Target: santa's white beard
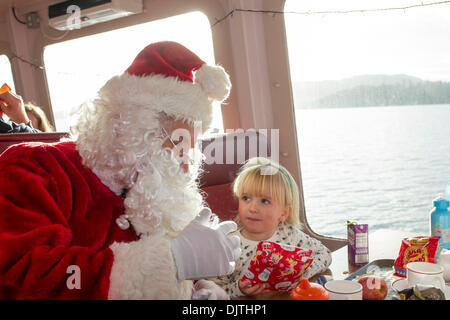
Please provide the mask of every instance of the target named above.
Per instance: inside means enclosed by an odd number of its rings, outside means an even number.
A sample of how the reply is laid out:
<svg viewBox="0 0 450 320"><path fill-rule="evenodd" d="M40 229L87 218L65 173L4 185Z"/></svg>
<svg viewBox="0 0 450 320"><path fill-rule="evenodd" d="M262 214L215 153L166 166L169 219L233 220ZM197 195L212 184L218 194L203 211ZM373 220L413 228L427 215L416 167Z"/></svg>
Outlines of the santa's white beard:
<svg viewBox="0 0 450 320"><path fill-rule="evenodd" d="M198 214L202 207L203 200L195 181L199 164L199 160L190 166L189 172L185 173L182 169L170 150L166 149L161 151L155 152L137 165L138 174L137 179L128 192L124 202L125 210L125 216L132 225L138 235L166 234L173 238Z"/></svg>

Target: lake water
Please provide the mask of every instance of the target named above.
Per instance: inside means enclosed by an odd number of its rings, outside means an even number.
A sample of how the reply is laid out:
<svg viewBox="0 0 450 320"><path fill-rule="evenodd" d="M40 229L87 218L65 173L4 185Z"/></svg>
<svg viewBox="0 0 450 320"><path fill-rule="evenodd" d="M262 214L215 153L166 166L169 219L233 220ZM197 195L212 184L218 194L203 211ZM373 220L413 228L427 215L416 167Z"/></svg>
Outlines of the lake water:
<svg viewBox="0 0 450 320"><path fill-rule="evenodd" d="M380 229L392 229L409 231L422 235L429 235L429 213L432 208L432 200L440 194L445 195L445 188L450 179L450 105L421 105L421 106L375 107L332 109L296 109L296 116L306 215L311 228L321 234L346 238L346 220L369 224L369 232Z"/></svg>

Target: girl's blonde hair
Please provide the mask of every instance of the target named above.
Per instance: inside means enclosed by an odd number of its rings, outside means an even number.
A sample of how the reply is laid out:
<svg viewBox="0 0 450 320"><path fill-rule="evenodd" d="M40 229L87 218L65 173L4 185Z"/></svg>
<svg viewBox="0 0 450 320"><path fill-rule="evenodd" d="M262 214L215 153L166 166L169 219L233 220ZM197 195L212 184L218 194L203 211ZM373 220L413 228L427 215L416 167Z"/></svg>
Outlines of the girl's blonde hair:
<svg viewBox="0 0 450 320"><path fill-rule="evenodd" d="M38 127L34 129L38 129L43 132L51 132L55 131L45 114L41 107L35 105L31 103L26 103L24 106L26 112L30 112L37 119L38 123Z"/></svg>
<svg viewBox="0 0 450 320"><path fill-rule="evenodd" d="M269 196L275 202L285 207L289 206L292 207L292 211L285 222L300 228L299 211L299 192L297 184L288 170L281 165L266 158L256 157L248 160L241 168L238 175L233 184L233 194L239 199L244 193L259 196ZM239 218L235 220L239 225Z"/></svg>

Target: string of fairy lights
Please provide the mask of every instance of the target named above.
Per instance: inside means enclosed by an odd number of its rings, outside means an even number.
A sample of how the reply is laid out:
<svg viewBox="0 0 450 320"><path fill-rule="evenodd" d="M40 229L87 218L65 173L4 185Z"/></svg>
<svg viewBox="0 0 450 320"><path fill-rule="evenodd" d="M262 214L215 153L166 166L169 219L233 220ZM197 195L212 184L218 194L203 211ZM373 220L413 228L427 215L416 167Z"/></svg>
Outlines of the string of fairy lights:
<svg viewBox="0 0 450 320"><path fill-rule="evenodd" d="M341 10L333 10L311 11L285 11L267 10L247 9L235 8L231 10L221 18L216 18L214 23L210 26L213 28L217 25L228 19L232 18L235 13L256 14L261 14L284 15L288 14L297 15L328 15L333 14L368 13L378 12L395 11L404 11L417 8L441 5L446 5L450 4L450 0L446 1L441 1L437 2L423 3L423 2L411 5L399 7L376 8L370 9L363 9ZM36 64L21 57L14 53L12 53L10 59L17 59L23 62L28 64L34 68L41 70L45 70L44 66ZM15 14L15 11L13 11L14 15L18 22L23 24L24 22L19 20ZM68 33L66 32L64 36Z"/></svg>
<svg viewBox="0 0 450 320"><path fill-rule="evenodd" d="M307 15L318 15L339 14L362 13L367 13L389 11L403 11L416 8L432 6L450 4L450 1L439 1L441 2L422 3L400 7L377 8L371 9L363 9L341 10L334 10L312 11L284 11L264 10L244 9L236 8L229 11L226 15L219 19L216 18L216 22L210 27L213 27L225 20L233 16L234 13L239 12L249 13L272 14L279 14L286 15L284 14Z"/></svg>

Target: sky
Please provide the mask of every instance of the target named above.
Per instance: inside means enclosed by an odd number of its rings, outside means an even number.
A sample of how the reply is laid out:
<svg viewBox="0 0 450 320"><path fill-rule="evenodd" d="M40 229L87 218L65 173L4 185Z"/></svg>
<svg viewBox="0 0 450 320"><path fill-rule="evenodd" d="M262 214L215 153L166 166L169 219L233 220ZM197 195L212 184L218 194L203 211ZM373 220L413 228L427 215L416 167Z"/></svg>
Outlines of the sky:
<svg viewBox="0 0 450 320"><path fill-rule="evenodd" d="M307 15L285 14L291 72L293 81L310 81L342 79L362 74L407 74L427 80L441 80L450 81L450 4L445 4L404 10L358 13L336 14L311 14ZM389 1L383 0L301 0L286 0L285 12L293 11L298 12L335 11L400 7L423 3L429 3L434 1L402 0Z"/></svg>

